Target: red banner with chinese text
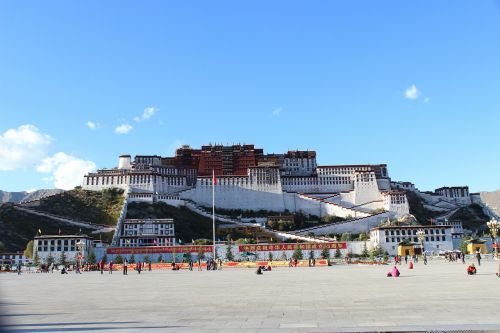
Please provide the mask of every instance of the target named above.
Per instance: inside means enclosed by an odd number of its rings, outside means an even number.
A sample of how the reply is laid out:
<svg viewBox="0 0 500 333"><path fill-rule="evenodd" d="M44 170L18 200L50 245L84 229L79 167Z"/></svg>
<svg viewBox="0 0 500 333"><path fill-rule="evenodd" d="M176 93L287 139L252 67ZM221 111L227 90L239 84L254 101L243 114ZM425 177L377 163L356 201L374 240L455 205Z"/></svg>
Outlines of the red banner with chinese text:
<svg viewBox="0 0 500 333"><path fill-rule="evenodd" d="M201 246L197 245L191 246L163 246L141 247L129 247L109 248L106 250L107 254L119 255L126 254L150 254L173 253L184 253L188 252L193 253L198 253L201 249L204 253L208 253L213 252L213 245L205 245Z"/></svg>
<svg viewBox="0 0 500 333"><path fill-rule="evenodd" d="M251 244L239 245L239 252L247 252L270 251L278 251L295 250L300 246L300 250L312 250L335 249L346 249L346 242L333 242L329 243L291 243L269 244Z"/></svg>

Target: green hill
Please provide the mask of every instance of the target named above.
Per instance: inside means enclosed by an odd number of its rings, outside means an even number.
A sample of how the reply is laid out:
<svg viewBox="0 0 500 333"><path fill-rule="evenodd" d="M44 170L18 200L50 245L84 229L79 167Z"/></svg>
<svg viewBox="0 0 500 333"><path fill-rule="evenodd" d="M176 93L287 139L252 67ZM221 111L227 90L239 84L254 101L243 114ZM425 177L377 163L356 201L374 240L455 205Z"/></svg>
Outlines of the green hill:
<svg viewBox="0 0 500 333"><path fill-rule="evenodd" d="M51 196L40 200L40 206L36 207L36 210L43 211L61 216L69 217L74 219L98 224L109 225L115 225L118 219L123 203L124 198L123 194L123 190L117 189L108 189L100 191L93 191L83 190L78 187L73 190L64 192L60 194Z"/></svg>
<svg viewBox="0 0 500 333"><path fill-rule="evenodd" d="M44 217L31 214L21 211L15 209L12 203L5 203L0 206L0 242L3 243L3 251L12 252L24 250L26 245L37 233L39 229L45 234L58 234L59 228L63 234L74 234L80 232L80 227L73 226ZM93 230L82 228L82 233L89 234Z"/></svg>
<svg viewBox="0 0 500 333"><path fill-rule="evenodd" d="M144 203L137 203L133 202L128 205L127 212L127 218L131 219L146 218L173 218L176 238L186 242L191 242L192 239L198 239L203 238L212 239L212 219L200 215L184 207L179 208L160 202L152 204Z"/></svg>

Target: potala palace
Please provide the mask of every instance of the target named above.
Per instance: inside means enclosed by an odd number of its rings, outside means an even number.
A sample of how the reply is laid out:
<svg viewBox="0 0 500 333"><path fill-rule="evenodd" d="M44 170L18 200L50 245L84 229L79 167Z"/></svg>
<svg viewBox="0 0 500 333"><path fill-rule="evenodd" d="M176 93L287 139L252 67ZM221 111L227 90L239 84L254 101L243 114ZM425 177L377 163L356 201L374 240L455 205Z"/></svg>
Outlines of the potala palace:
<svg viewBox="0 0 500 333"><path fill-rule="evenodd" d="M129 154L120 156L117 168L99 170L84 176L82 188L88 190L99 190L116 187L125 190L128 202L137 201L153 202L163 201L176 206L184 205L202 213L204 208L212 206L212 187L215 191L215 204L217 208L255 211L262 210L278 213L299 212L321 218L332 216L344 218L345 222L308 228L294 233L304 235L308 233L323 234L334 232L366 232L388 219L401 218L409 214L409 204L404 190L415 190L413 184L406 182L391 182L386 164L346 165L317 165L315 151L291 151L281 154L264 154L263 150L250 145L206 145L197 150L186 145L176 150L175 156L169 157L137 155L133 160ZM467 187L438 189L434 194L418 193L428 196L437 203L443 202L447 206L471 202ZM213 185L212 172L216 175L216 186Z"/></svg>

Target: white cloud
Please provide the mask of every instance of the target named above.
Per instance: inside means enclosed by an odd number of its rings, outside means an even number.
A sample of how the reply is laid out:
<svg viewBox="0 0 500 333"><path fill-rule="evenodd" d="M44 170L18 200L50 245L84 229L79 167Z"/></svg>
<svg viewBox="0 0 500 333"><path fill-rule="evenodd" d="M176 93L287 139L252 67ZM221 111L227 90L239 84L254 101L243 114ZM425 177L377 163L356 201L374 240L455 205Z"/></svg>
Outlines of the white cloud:
<svg viewBox="0 0 500 333"><path fill-rule="evenodd" d="M92 130L96 130L96 129L100 128L100 124L99 123L95 123L91 121L88 121L86 124L87 127Z"/></svg>
<svg viewBox="0 0 500 333"><path fill-rule="evenodd" d="M142 115L137 117L134 117L134 121L139 122L147 120L151 118L158 110L157 108L153 107L149 107L145 108Z"/></svg>
<svg viewBox="0 0 500 333"><path fill-rule="evenodd" d="M32 125L27 124L19 126L17 129L10 129L0 135L0 171L7 171L32 166L40 162L46 155L49 147L52 141L51 137L40 132L38 128Z"/></svg>
<svg viewBox="0 0 500 333"><path fill-rule="evenodd" d="M272 112L273 117L274 116L278 116L282 113L283 109L281 107L277 107L279 108L275 108Z"/></svg>
<svg viewBox="0 0 500 333"><path fill-rule="evenodd" d="M78 185L80 186L84 175L95 170L96 166L94 162L80 159L62 152L54 154L52 157L47 157L37 166L36 171L44 173L52 173L51 177L44 177L43 180L53 180L55 188L67 190L71 189Z"/></svg>
<svg viewBox="0 0 500 333"><path fill-rule="evenodd" d="M127 124L121 124L115 128L115 133L120 134L126 134L130 132L133 128L131 125Z"/></svg>
<svg viewBox="0 0 500 333"><path fill-rule="evenodd" d="M38 190L36 189L28 189L24 191L28 193L32 193Z"/></svg>
<svg viewBox="0 0 500 333"><path fill-rule="evenodd" d="M417 99L420 94L420 92L417 88L415 84L414 84L405 90L405 98L410 99Z"/></svg>
<svg viewBox="0 0 500 333"><path fill-rule="evenodd" d="M423 101L424 103L428 103L430 100L430 98L426 97Z"/></svg>

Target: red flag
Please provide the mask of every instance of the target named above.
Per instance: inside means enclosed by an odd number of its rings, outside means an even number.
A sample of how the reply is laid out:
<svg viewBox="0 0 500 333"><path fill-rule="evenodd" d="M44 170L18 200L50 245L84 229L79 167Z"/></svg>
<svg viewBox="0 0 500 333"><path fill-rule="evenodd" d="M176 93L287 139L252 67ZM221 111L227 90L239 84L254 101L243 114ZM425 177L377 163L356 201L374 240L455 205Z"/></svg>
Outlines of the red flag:
<svg viewBox="0 0 500 333"><path fill-rule="evenodd" d="M216 178L214 173L213 176L213 185L216 185L217 181L216 183Z"/></svg>

